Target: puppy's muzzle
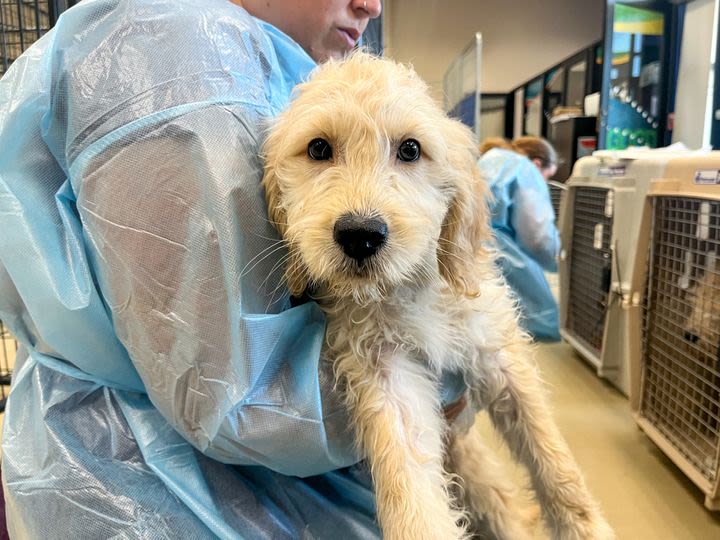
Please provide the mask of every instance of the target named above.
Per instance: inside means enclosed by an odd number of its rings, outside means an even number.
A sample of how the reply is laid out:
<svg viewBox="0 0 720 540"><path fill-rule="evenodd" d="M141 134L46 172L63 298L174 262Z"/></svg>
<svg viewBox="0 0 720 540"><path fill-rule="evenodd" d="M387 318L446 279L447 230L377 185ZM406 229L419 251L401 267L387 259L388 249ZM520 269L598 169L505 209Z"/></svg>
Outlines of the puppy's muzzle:
<svg viewBox="0 0 720 540"><path fill-rule="evenodd" d="M367 259L376 254L387 241L388 231L386 222L376 217L365 217L355 214L349 213L339 217L334 226L334 239L340 246L346 255L361 264Z"/></svg>

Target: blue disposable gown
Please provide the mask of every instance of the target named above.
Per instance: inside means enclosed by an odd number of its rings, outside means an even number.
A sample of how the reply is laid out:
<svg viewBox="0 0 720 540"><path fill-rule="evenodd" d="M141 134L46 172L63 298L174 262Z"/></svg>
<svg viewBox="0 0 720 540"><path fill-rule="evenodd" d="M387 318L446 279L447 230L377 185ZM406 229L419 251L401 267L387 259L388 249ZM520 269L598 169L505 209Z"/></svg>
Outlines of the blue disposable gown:
<svg viewBox="0 0 720 540"><path fill-rule="evenodd" d="M54 28L17 60L0 82L0 315L21 343L4 423L2 468L10 531L15 538L338 538L377 538L373 499L367 474L358 461L329 366L320 359L326 321L314 302L291 308L282 280L284 249L266 215L258 150L266 123L287 104L293 87L315 67L311 58L288 37L225 0L86 0L64 14Z"/></svg>
<svg viewBox="0 0 720 540"><path fill-rule="evenodd" d="M543 272L557 272L557 256L560 246L560 240L547 184L536 166L528 158L508 150L496 148L484 153L478 163L482 175L489 184L493 198L491 205L492 224L500 254L500 263L503 273L517 300L521 311L521 325L538 340L554 341L559 340L558 306Z"/></svg>

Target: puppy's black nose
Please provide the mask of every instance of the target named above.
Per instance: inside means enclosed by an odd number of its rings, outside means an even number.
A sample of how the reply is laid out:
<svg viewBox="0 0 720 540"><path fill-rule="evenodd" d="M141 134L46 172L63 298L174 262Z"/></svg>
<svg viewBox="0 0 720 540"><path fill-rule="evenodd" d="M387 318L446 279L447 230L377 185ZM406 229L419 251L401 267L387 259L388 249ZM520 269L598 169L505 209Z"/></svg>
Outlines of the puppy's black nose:
<svg viewBox="0 0 720 540"><path fill-rule="evenodd" d="M388 233L387 225L382 219L364 217L354 214L345 214L338 219L334 226L334 239L342 248L345 254L354 259L359 263L375 254L386 242Z"/></svg>

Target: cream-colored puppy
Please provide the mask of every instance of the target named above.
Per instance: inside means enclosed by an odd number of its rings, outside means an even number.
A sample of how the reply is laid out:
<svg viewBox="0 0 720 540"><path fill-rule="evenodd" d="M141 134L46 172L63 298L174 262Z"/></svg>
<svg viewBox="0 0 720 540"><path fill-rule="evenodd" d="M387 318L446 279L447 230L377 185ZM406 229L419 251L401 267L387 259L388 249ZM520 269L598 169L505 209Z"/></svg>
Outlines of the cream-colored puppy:
<svg viewBox="0 0 720 540"><path fill-rule="evenodd" d="M686 354L678 357L675 361L683 363L684 375L682 386L674 397L674 401L685 410L698 411L699 406L694 392L688 395L687 386L695 386L704 382L709 383L707 387L711 397L704 398L710 401L707 405L713 408L712 402L717 402L719 391L709 389L720 387L720 315L720 272L717 268L717 263L713 262L687 293L685 300L691 309L684 326L684 337L688 341ZM693 376L687 378L688 373Z"/></svg>
<svg viewBox="0 0 720 540"><path fill-rule="evenodd" d="M691 312L685 324L685 338L693 343L697 343L700 348L711 358L716 358L720 363L720 358L717 358L720 350L720 335L718 329L720 329L720 270L715 270L715 264L712 268L708 268L694 286L687 294L687 300L691 307Z"/></svg>
<svg viewBox="0 0 720 540"><path fill-rule="evenodd" d="M586 488L581 474L550 415L531 357L528 338L518 327L514 305L484 243L491 239L485 202L487 190L476 169L475 143L468 129L447 117L427 93L426 85L407 67L359 53L340 63L330 63L319 68L274 126L265 146L266 168L264 180L270 215L290 250L286 279L295 296L308 290L328 315L327 348L355 428L358 443L370 465L376 493L378 517L385 539L432 540L466 538L472 525L483 518L496 537L516 540L527 537L520 516L513 510L504 478L495 471L475 430L451 436L441 408L438 378L443 371L463 372L474 410L484 406L516 457L527 466L547 523L556 539L610 539L614 535ZM453 501L450 472L461 477L463 501Z"/></svg>

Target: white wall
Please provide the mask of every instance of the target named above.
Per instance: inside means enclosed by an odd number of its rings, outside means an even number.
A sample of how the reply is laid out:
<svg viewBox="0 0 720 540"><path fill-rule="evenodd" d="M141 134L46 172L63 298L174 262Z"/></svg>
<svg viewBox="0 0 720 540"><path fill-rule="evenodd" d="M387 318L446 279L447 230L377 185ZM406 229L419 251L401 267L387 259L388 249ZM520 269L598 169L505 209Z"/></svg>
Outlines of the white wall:
<svg viewBox="0 0 720 540"><path fill-rule="evenodd" d="M687 5L683 33L676 100L673 142L682 142L691 148L698 148L709 144L711 117L711 101L712 97L711 76L712 65L713 33L717 0L695 0Z"/></svg>
<svg viewBox="0 0 720 540"><path fill-rule="evenodd" d="M483 66L482 70L483 92L506 92L579 50L602 38L605 0L384 0L386 55L404 62L411 62L420 75L431 85L436 96L441 96L443 74L478 30L483 36Z"/></svg>
<svg viewBox="0 0 720 540"><path fill-rule="evenodd" d="M504 109L499 111L494 111L481 113L481 119L480 121L482 137L484 138L489 137L504 137L505 133L505 113Z"/></svg>

